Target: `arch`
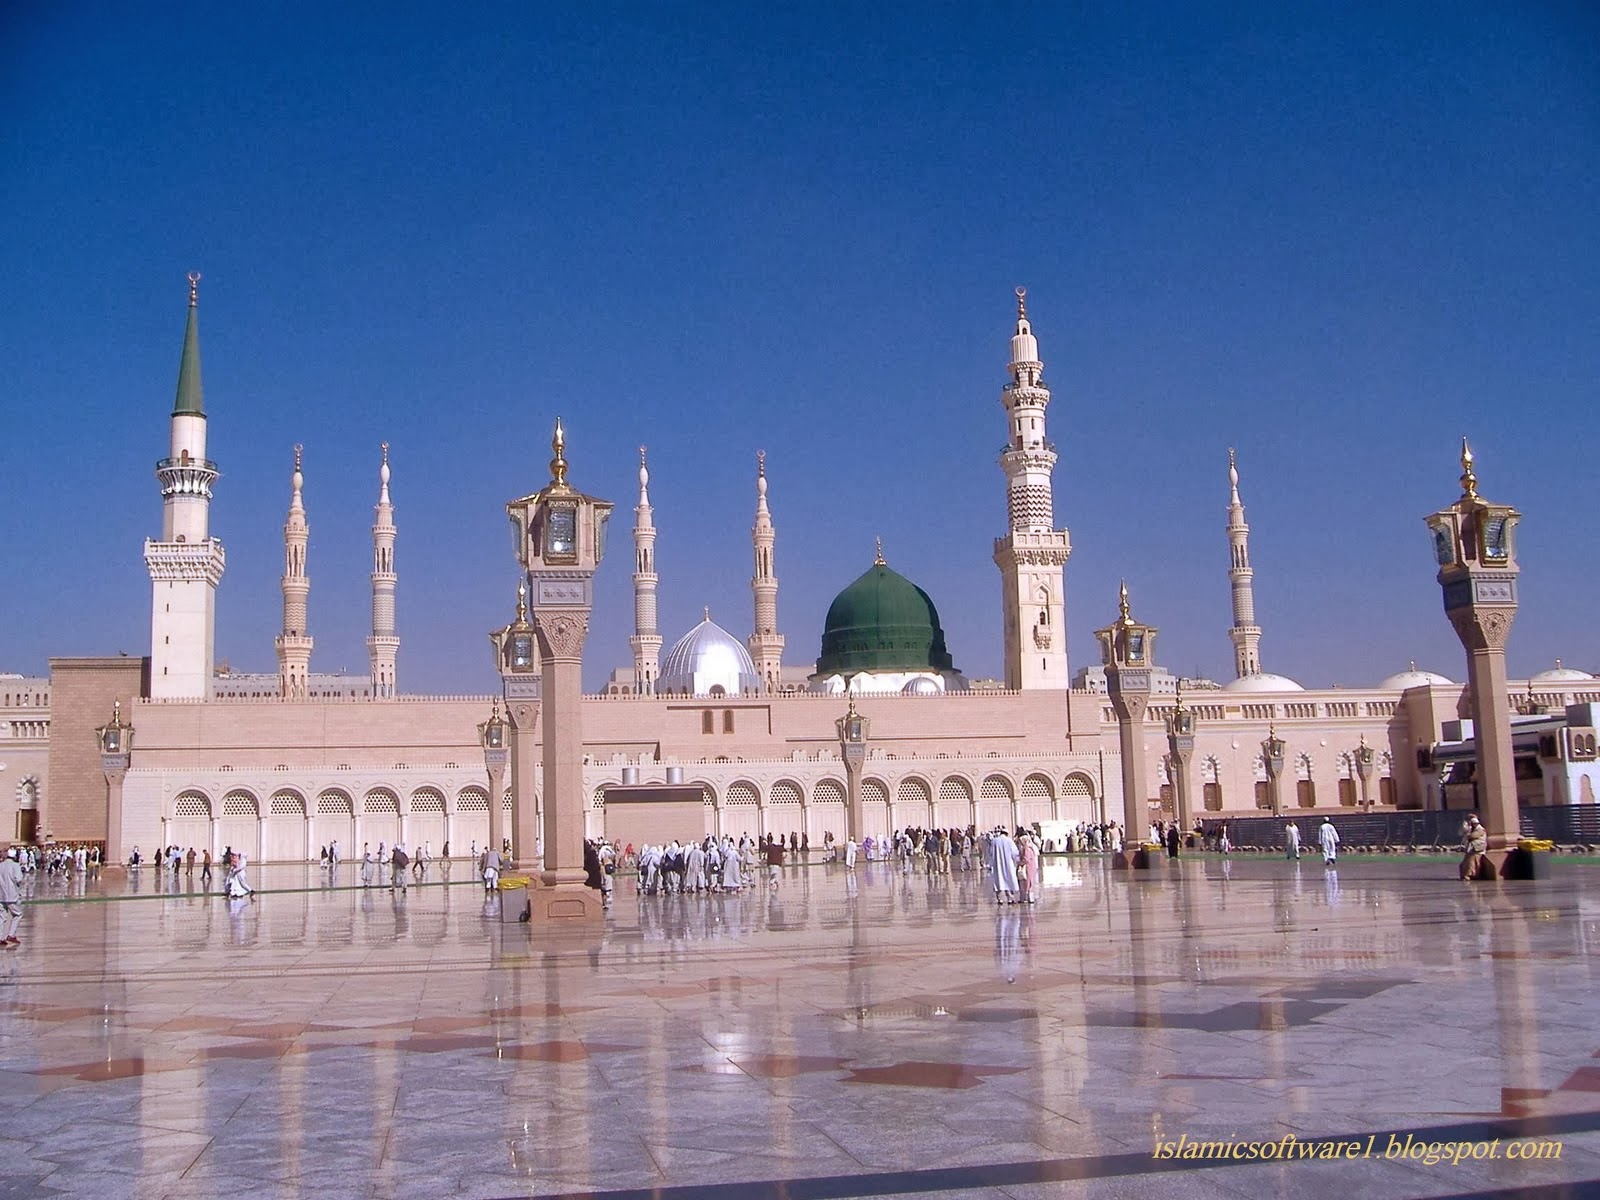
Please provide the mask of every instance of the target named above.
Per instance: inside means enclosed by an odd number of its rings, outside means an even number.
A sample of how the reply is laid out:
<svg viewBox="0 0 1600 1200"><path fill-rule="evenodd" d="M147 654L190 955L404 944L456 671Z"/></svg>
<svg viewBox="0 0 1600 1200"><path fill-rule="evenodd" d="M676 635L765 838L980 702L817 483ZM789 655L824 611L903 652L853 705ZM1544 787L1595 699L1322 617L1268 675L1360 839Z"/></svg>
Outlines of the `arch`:
<svg viewBox="0 0 1600 1200"><path fill-rule="evenodd" d="M929 783L919 776L909 776L900 780L897 786L893 808L890 817L891 824L898 828L929 825L932 812L932 792Z"/></svg>
<svg viewBox="0 0 1600 1200"><path fill-rule="evenodd" d="M353 802L349 793L336 788L322 790L317 799L317 813L318 817L329 816L351 816L353 812Z"/></svg>
<svg viewBox="0 0 1600 1200"><path fill-rule="evenodd" d="M846 813L847 794L845 784L835 778L823 778L813 786L806 816L806 832L814 843L820 847L824 834L830 832L838 839L843 839L846 831Z"/></svg>
<svg viewBox="0 0 1600 1200"><path fill-rule="evenodd" d="M1223 806L1220 765L1218 759L1213 756L1206 756L1201 763L1202 803L1205 811L1220 811Z"/></svg>
<svg viewBox="0 0 1600 1200"><path fill-rule="evenodd" d="M19 809L25 811L37 809L39 797L39 783L37 777L30 775L19 781L16 790L16 802Z"/></svg>
<svg viewBox="0 0 1600 1200"><path fill-rule="evenodd" d="M306 802L304 797L298 790L291 788L284 788L273 793L269 801L269 811L271 816L293 816L303 818L306 814Z"/></svg>
<svg viewBox="0 0 1600 1200"><path fill-rule="evenodd" d="M836 779L828 778L819 781L813 789L812 798L812 804L845 804L847 799L847 792L844 784Z"/></svg>
<svg viewBox="0 0 1600 1200"><path fill-rule="evenodd" d="M729 807L757 806L759 793L755 785L747 780L742 779L729 784L726 790L724 804Z"/></svg>
<svg viewBox="0 0 1600 1200"><path fill-rule="evenodd" d="M247 788L236 788L226 793L222 800L220 817L217 823L217 835L225 848L230 847L252 859L259 859L261 850L260 839L261 830L260 803L255 794Z"/></svg>
<svg viewBox="0 0 1600 1200"><path fill-rule="evenodd" d="M196 789L181 791L174 799L171 819L165 823L164 837L169 844L216 850L212 836L212 805L209 796Z"/></svg>
<svg viewBox="0 0 1600 1200"><path fill-rule="evenodd" d="M1016 821L1013 786L1009 778L999 774L990 774L981 781L978 795L979 799L975 821L979 829L987 829L1000 824L1009 830L1015 827Z"/></svg>
<svg viewBox="0 0 1600 1200"><path fill-rule="evenodd" d="M1091 822L1095 820L1095 810L1096 792L1093 778L1085 772L1073 771L1064 778L1058 808L1058 819L1075 822Z"/></svg>
<svg viewBox="0 0 1600 1200"><path fill-rule="evenodd" d="M1017 805L1017 819L1019 824L1027 825L1052 819L1054 815L1054 791L1050 777L1038 772L1026 776L1023 780Z"/></svg>
<svg viewBox="0 0 1600 1200"><path fill-rule="evenodd" d="M442 789L429 785L414 788L409 799L406 827L407 839L414 850L422 848L430 858L437 854L448 837L448 825L445 812L445 797Z"/></svg>
<svg viewBox="0 0 1600 1200"><path fill-rule="evenodd" d="M364 796L358 825L362 842L392 846L400 839L399 800L398 794L390 788L381 786L369 789Z"/></svg>
<svg viewBox="0 0 1600 1200"><path fill-rule="evenodd" d="M306 813L307 805L304 795L295 788L280 788L269 797L267 816L262 829L262 858L267 861L289 861L304 860L307 856Z"/></svg>
<svg viewBox="0 0 1600 1200"><path fill-rule="evenodd" d="M399 816L399 797L393 790L383 787L370 789L366 794L363 801L363 815Z"/></svg>
<svg viewBox="0 0 1600 1200"><path fill-rule="evenodd" d="M1316 806L1317 802L1312 760L1309 754L1302 753L1295 759L1296 789L1296 797L1298 805L1303 808L1311 808Z"/></svg>
<svg viewBox="0 0 1600 1200"><path fill-rule="evenodd" d="M797 783L789 779L783 779L774 783L769 790L768 805L798 805L803 803L803 792Z"/></svg>
<svg viewBox="0 0 1600 1200"><path fill-rule="evenodd" d="M488 813L488 793L485 788L475 785L468 785L459 790L456 799L456 807L458 811Z"/></svg>
<svg viewBox="0 0 1600 1200"><path fill-rule="evenodd" d="M862 827L857 836L863 838L870 836L876 840L884 837L889 833L890 791L888 784L880 778L868 778L861 781L862 817Z"/></svg>
<svg viewBox="0 0 1600 1200"><path fill-rule="evenodd" d="M959 776L948 776L940 781L937 800L931 820L933 826L939 828L959 828L964 829L973 823L973 790L969 781Z"/></svg>

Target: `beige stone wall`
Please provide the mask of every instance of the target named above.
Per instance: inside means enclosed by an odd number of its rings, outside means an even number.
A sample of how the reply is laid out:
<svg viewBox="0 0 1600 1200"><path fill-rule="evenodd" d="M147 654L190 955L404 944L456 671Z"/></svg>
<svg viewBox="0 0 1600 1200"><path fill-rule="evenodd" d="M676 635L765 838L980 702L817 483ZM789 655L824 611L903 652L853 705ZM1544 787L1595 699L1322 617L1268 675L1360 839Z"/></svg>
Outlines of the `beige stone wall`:
<svg viewBox="0 0 1600 1200"><path fill-rule="evenodd" d="M106 836L107 789L94 730L110 720L115 702L121 701L125 713L132 711L133 701L145 691L149 660L119 656L114 658L51 658L51 727L48 763L50 787L42 802L39 833L65 841L77 839L101 840ZM139 731L135 730L135 750L137 754Z"/></svg>
<svg viewBox="0 0 1600 1200"><path fill-rule="evenodd" d="M36 811L48 790L48 766L50 709L49 680L16 676L0 676L0 840L15 840L23 836L19 813L30 797L37 796Z"/></svg>

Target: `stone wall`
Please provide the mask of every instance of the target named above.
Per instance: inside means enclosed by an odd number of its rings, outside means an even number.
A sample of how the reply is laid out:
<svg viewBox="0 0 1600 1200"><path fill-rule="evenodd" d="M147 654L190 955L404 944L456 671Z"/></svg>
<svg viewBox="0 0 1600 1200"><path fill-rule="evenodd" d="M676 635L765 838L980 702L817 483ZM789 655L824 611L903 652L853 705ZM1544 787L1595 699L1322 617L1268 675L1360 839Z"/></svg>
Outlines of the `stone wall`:
<svg viewBox="0 0 1600 1200"><path fill-rule="evenodd" d="M114 703L120 701L125 715L132 712L134 700L147 689L149 659L120 657L108 658L51 658L51 699L48 765L50 788L41 799L40 837L53 836L58 840L102 840L106 837L107 791L95 729L111 719ZM138 731L136 726L134 748L138 751Z"/></svg>

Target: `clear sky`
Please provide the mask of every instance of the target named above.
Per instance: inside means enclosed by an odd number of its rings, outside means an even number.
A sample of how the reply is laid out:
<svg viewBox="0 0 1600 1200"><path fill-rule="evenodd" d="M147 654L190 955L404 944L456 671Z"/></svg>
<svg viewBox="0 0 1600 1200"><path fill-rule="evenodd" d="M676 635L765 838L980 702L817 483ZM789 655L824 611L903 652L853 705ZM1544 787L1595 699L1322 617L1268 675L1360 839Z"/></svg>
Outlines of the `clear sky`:
<svg viewBox="0 0 1600 1200"><path fill-rule="evenodd" d="M788 661L813 661L829 599L872 562L873 540L938 603L956 665L974 677L1000 674L1001 622L992 540L1005 526L1000 389L1018 284L1026 285L1053 399L1056 513L1075 546L1066 576L1071 665L1085 663L1127 577L1136 615L1163 628L1158 657L1174 670L1230 678L1226 448L1239 448L1265 666L1313 685L1370 683L1410 661L1462 678L1462 653L1442 614L1422 516L1457 497L1459 435L1472 436L1484 494L1522 508L1523 606L1508 649L1513 676L1564 661L1597 670L1594 389L1600 376L1600 9L1590 3L1037 5L132 5L22 0L0 7L0 382L6 585L0 669L42 674L48 656L148 651L149 589L140 543L161 529L154 461L165 453L190 268L201 270L201 338L211 455L223 469L211 515L229 559L218 597L217 652L237 669L272 670L292 446L304 443L315 669L364 672L379 441L392 442L403 691L488 692L494 681L485 631L510 619L516 575L502 504L543 484L553 417L566 418L573 483L619 505L587 650L589 686L631 659L630 537L638 444L650 446L663 631L669 646L707 607L735 635L749 634L755 451L767 450Z"/></svg>

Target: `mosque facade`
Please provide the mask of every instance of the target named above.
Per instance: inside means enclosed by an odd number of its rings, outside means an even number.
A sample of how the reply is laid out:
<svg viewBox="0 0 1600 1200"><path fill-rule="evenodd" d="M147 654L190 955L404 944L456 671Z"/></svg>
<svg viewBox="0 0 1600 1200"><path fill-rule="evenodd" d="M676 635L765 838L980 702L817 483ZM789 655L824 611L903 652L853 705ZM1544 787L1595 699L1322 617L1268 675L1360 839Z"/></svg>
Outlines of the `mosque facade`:
<svg viewBox="0 0 1600 1200"><path fill-rule="evenodd" d="M607 789L653 783L700 790L704 833L803 833L813 841L844 832L846 783L835 726L847 691L872 726L861 786L866 834L899 828L1119 820L1123 808L1116 718L1097 664L1069 675L1065 578L1071 538L1055 517L1043 358L1021 291L1002 397L1007 526L992 548L1001 583L1004 681L989 687L967 678L947 645L934 600L879 555L831 604L815 659L797 665L779 626L776 528L763 455L757 461L750 635L742 641L706 616L668 648L657 622L656 523L642 451L634 526L632 664L582 704L588 833L604 835ZM227 557L208 525L218 467L211 459L201 382L196 290L192 284L167 455L156 464L162 503L161 536L144 543L153 597L148 658L52 658L49 679L0 676L0 793L14 836L104 841L113 809L94 731L117 710L134 731L121 797L120 845L230 846L267 861L308 859L334 839L348 852L395 840L461 853L488 840L490 804L512 808L512 792L491 796L478 729L500 697L408 695L400 686L395 519L387 445L380 454L373 534L372 622L366 678L313 672L307 522L299 448L289 486L277 675L219 672L213 653L217 596ZM1310 689L1264 669L1238 463L1229 451L1226 529L1235 677L1223 685L1156 672L1145 743L1151 817L1174 818L1174 759L1162 727L1181 703L1196 719L1190 820L1258 816L1271 802L1264 742L1281 738L1285 763L1277 799L1286 818L1367 806L1382 810L1471 806L1470 766L1449 750L1471 738L1464 685L1414 666L1367 688ZM1518 763L1524 803L1592 802L1600 787L1590 737L1533 738ZM1559 666L1512 685L1517 721L1540 729L1600 700L1600 678ZM1357 765L1373 750L1366 780Z"/></svg>

